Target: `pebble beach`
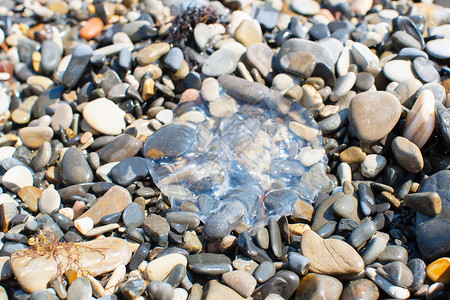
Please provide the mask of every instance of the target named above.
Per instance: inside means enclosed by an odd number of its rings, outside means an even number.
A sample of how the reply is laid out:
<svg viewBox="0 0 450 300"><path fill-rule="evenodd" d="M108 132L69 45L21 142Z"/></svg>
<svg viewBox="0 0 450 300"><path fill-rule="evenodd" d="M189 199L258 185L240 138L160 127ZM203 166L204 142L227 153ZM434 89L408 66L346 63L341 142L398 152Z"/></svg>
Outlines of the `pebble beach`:
<svg viewBox="0 0 450 300"><path fill-rule="evenodd" d="M102 299L207 300L303 300L450 299L450 0L213 0L0 0L0 245L0 300Z"/></svg>

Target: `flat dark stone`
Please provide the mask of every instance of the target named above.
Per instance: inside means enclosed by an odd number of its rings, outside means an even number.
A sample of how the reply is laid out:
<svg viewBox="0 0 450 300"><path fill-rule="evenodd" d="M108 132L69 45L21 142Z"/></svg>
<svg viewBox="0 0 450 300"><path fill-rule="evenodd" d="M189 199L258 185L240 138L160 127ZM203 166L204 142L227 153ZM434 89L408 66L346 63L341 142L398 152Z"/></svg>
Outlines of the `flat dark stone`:
<svg viewBox="0 0 450 300"><path fill-rule="evenodd" d="M61 174L63 182L68 185L83 183L88 183L93 181L93 174L91 169L85 157L79 148L73 147L68 149L65 153L61 162Z"/></svg>
<svg viewBox="0 0 450 300"><path fill-rule="evenodd" d="M92 48L87 45L81 44L75 48L68 66L63 76L63 85L68 88L74 88L83 74L89 62L93 52Z"/></svg>
<svg viewBox="0 0 450 300"><path fill-rule="evenodd" d="M140 205L135 202L129 203L122 213L122 219L124 223L124 225L128 227L135 228L140 227L144 222L145 218L145 214Z"/></svg>
<svg viewBox="0 0 450 300"><path fill-rule="evenodd" d="M228 272L232 271L231 260L226 256L222 254L208 253L199 253L201 254L190 255L188 259L188 265L191 271L198 274L206 276L218 276Z"/></svg>
<svg viewBox="0 0 450 300"><path fill-rule="evenodd" d="M237 242L238 240L238 245L241 251L247 256L260 263L264 261L272 261L271 259L266 252L266 251L256 246L251 239L251 238L248 232L244 232L239 235Z"/></svg>
<svg viewBox="0 0 450 300"><path fill-rule="evenodd" d="M122 161L111 169L110 176L112 177L113 181L122 186L127 186L134 182L145 178L148 174L148 169L145 163L145 159L141 157L129 157Z"/></svg>
<svg viewBox="0 0 450 300"><path fill-rule="evenodd" d="M147 257L149 253L151 247L151 243L142 243L134 253L128 265L128 269L131 270L136 270L139 266Z"/></svg>
<svg viewBox="0 0 450 300"><path fill-rule="evenodd" d="M121 134L123 135L118 136L99 152L99 156L101 160L108 163L111 162L122 161L127 158L132 157L138 153L142 146L142 143L136 138L130 135L126 134Z"/></svg>
<svg viewBox="0 0 450 300"><path fill-rule="evenodd" d="M270 92L269 88L262 84L251 82L242 78L237 77L232 75L223 75L218 78L218 80L223 89L230 95L244 102L252 104L257 103L264 102Z"/></svg>
<svg viewBox="0 0 450 300"><path fill-rule="evenodd" d="M194 141L196 132L195 128L178 124L171 124L161 128L148 138L144 146L144 156L153 159L167 158L179 156L186 152L190 147Z"/></svg>

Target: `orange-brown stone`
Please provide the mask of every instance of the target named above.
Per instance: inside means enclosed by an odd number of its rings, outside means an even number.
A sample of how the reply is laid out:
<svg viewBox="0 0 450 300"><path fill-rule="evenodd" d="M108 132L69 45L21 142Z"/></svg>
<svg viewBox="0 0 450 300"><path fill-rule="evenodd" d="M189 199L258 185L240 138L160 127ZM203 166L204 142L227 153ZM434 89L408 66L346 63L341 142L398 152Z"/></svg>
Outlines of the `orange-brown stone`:
<svg viewBox="0 0 450 300"><path fill-rule="evenodd" d="M443 283L447 285L450 284L450 258L446 257L443 257L438 259L433 262L428 266L426 271L428 276L431 280L435 282L439 282Z"/></svg>
<svg viewBox="0 0 450 300"><path fill-rule="evenodd" d="M89 19L86 23L80 30L80 36L83 38L87 40L91 40L92 39L102 32L104 25L101 19L97 17L92 17L94 18Z"/></svg>
<svg viewBox="0 0 450 300"><path fill-rule="evenodd" d="M83 214L79 218L89 217L93 219L95 226L99 223L102 217L110 214L117 213L121 213L125 208L128 204L132 202L131 196L127 189L119 186L113 186L105 193L103 197L99 199L96 203Z"/></svg>
<svg viewBox="0 0 450 300"><path fill-rule="evenodd" d="M38 210L38 201L43 191L36 187L31 186L27 186L20 189L17 194L22 201L27 204L29 209L33 212L37 212Z"/></svg>

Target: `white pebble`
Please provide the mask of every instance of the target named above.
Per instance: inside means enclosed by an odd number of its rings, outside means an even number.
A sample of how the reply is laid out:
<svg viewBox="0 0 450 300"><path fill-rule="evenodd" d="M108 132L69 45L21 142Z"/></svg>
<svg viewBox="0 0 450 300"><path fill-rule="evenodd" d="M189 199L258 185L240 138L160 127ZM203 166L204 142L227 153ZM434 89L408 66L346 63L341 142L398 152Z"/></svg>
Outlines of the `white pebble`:
<svg viewBox="0 0 450 300"><path fill-rule="evenodd" d="M344 162L340 164L339 164L337 168L337 173L338 177L340 180L341 185L345 182L343 181L347 181L351 182L352 180L352 173L351 168L349 164Z"/></svg>
<svg viewBox="0 0 450 300"><path fill-rule="evenodd" d="M173 120L173 111L168 109L163 109L165 110L162 110L156 114L155 118L159 121L164 124L168 124L172 122Z"/></svg>
<svg viewBox="0 0 450 300"><path fill-rule="evenodd" d="M366 159L361 163L361 171L363 176L367 178L373 178L375 177L383 170L387 163L387 160L383 156L375 154L369 154L371 155L367 155Z"/></svg>
<svg viewBox="0 0 450 300"><path fill-rule="evenodd" d="M388 294L388 295L397 299L405 299L409 298L410 294L409 290L408 289L397 286L394 285L377 273L375 269L373 268L366 268L365 273L369 278L373 281Z"/></svg>
<svg viewBox="0 0 450 300"><path fill-rule="evenodd" d="M188 296L188 294L186 290L181 288L175 288L174 291L174 295L172 299L173 300L186 300Z"/></svg>
<svg viewBox="0 0 450 300"><path fill-rule="evenodd" d="M43 191L40 198L39 199L38 204L40 212L44 214L48 214L55 210L59 208L61 203L61 199L59 193L55 190L53 185L51 185Z"/></svg>
<svg viewBox="0 0 450 300"><path fill-rule="evenodd" d="M4 159L8 158L11 158L16 150L16 148L11 146L4 146L0 148L0 164Z"/></svg>
<svg viewBox="0 0 450 300"><path fill-rule="evenodd" d="M33 186L33 177L31 171L27 168L23 166L17 166L10 169L4 174L2 179L2 183L6 188L15 193L16 193L22 188L28 186Z"/></svg>
<svg viewBox="0 0 450 300"><path fill-rule="evenodd" d="M83 217L85 218L80 218L74 221L74 225L77 230L84 235L85 234L91 230L94 226L94 222L92 218L88 217Z"/></svg>
<svg viewBox="0 0 450 300"><path fill-rule="evenodd" d="M420 148L422 148L428 140L432 133L434 129L435 125L435 110L434 105L435 101L434 94L429 90L424 90L420 95L417 100L408 114L404 125L404 129L403 136L415 144Z"/></svg>

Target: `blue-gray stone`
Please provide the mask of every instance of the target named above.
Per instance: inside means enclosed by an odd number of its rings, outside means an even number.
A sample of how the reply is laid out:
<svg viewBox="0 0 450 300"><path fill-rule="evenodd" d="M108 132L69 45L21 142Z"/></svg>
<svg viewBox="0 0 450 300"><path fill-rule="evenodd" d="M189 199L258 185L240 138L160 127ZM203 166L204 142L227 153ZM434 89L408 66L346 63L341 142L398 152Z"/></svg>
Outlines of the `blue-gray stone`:
<svg viewBox="0 0 450 300"><path fill-rule="evenodd" d="M80 44L75 48L68 66L63 76L63 85L68 88L74 88L83 74L89 62L93 52L92 48L88 45Z"/></svg>
<svg viewBox="0 0 450 300"><path fill-rule="evenodd" d="M61 58L61 50L57 44L54 41L50 40L46 40L42 43L41 50L41 65L42 71L46 74L50 74L55 70L58 65Z"/></svg>
<svg viewBox="0 0 450 300"><path fill-rule="evenodd" d="M181 49L177 47L174 47L170 49L170 50L164 58L163 60L166 65L173 71L176 71L181 68L182 64L184 60L184 55Z"/></svg>
<svg viewBox="0 0 450 300"><path fill-rule="evenodd" d="M303 28L301 21L297 18L295 17L291 17L291 20L289 24L288 28L292 33L294 37L304 39L308 36L307 35Z"/></svg>
<svg viewBox="0 0 450 300"><path fill-rule="evenodd" d="M141 206L135 202L131 202L133 203L128 204L124 210L122 214L122 219L126 227L135 228L139 227L144 223L145 219L145 214Z"/></svg>
<svg viewBox="0 0 450 300"><path fill-rule="evenodd" d="M428 83L431 82L440 82L440 76L433 63L427 59L426 59L422 57L418 57L413 60L412 67L412 69L422 82Z"/></svg>
<svg viewBox="0 0 450 300"><path fill-rule="evenodd" d="M272 30L276 25L280 14L278 10L267 4L264 4L258 11L256 15L256 20L265 28L269 30Z"/></svg>
<svg viewBox="0 0 450 300"><path fill-rule="evenodd" d="M450 254L450 234L445 234L450 232L450 170L442 170L432 175L421 184L418 192L437 192L441 198L442 204L442 209L440 214L434 217L429 217L419 213L417 213L416 220L416 238L419 249L425 259L429 260L433 260Z"/></svg>
<svg viewBox="0 0 450 300"><path fill-rule="evenodd" d="M89 183L93 181L93 173L84 155L80 149L76 147L70 147L65 153L62 159L61 164L61 176L64 183L68 185L83 183Z"/></svg>
<svg viewBox="0 0 450 300"><path fill-rule="evenodd" d="M134 182L145 178L148 174L148 169L145 163L145 159L141 157L130 157L122 161L111 169L110 175L114 182L118 184L123 186L127 186Z"/></svg>
<svg viewBox="0 0 450 300"><path fill-rule="evenodd" d="M290 252L288 255L288 264L290 269L296 273L301 276L303 276L308 272L311 262L309 259L302 255L298 253L294 252Z"/></svg>
<svg viewBox="0 0 450 300"><path fill-rule="evenodd" d="M448 149L450 149L450 111L441 103L437 102L435 103L436 113L437 123L439 127L439 131L442 137L447 148Z"/></svg>
<svg viewBox="0 0 450 300"><path fill-rule="evenodd" d="M122 70L126 71L130 69L131 68L131 64L132 56L131 52L128 48L124 48L120 50L118 60L118 65Z"/></svg>
<svg viewBox="0 0 450 300"><path fill-rule="evenodd" d="M324 38L326 38L330 36L330 32L328 26L324 23L317 23L313 25L313 26L308 32L312 40L320 40Z"/></svg>
<svg viewBox="0 0 450 300"><path fill-rule="evenodd" d="M29 77L32 76L36 75L33 69L28 65L24 63L18 63L14 68L14 74L15 76L19 81L26 82Z"/></svg>
<svg viewBox="0 0 450 300"><path fill-rule="evenodd" d="M413 59L418 57L422 57L426 59L428 59L428 54L425 52L419 49L407 47L405 48L403 48L399 51L398 56L400 57Z"/></svg>

